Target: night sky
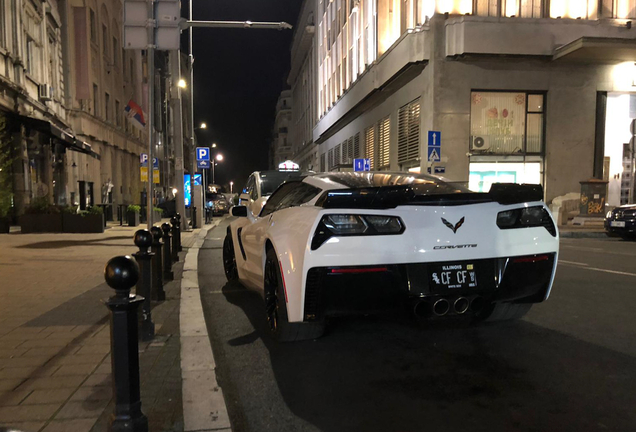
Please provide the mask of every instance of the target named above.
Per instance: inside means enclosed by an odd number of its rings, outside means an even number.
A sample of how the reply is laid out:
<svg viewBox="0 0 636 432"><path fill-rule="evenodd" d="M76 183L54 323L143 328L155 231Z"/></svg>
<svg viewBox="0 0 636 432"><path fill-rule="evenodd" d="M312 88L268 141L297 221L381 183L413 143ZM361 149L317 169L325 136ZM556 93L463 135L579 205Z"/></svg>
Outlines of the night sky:
<svg viewBox="0 0 636 432"><path fill-rule="evenodd" d="M194 28L195 125L207 122L207 131L197 130L199 145L211 146L214 141L225 159L216 169L216 183L224 185L234 180L234 191L240 191L251 172L268 168L268 144L274 120L276 102L281 90L288 87L285 83L290 66L290 48L293 30L218 29L204 28ZM302 0L198 0L193 3L193 20L282 21L295 25ZM187 32L184 32L183 49L187 53ZM187 17L188 6L187 0L182 3L185 17Z"/></svg>

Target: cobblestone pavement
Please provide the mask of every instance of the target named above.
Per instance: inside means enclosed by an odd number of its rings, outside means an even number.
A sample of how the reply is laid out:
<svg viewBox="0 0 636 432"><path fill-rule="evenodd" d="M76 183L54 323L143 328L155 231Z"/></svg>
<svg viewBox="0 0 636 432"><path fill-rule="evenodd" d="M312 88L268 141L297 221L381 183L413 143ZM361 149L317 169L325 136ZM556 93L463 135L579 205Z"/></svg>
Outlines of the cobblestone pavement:
<svg viewBox="0 0 636 432"><path fill-rule="evenodd" d="M100 301L109 297L112 291L103 281L103 267L112 256L135 253L132 237L136 228L113 226L103 234L12 234L0 236L0 427L8 426L25 431L46 431L100 432L106 430L108 417L112 412L110 368L110 339L107 308ZM142 409L149 418L151 431L182 431L181 380L179 353L179 285L182 262L174 266L175 281L165 286L167 300L153 308L157 337L150 343L140 344L140 364L142 379ZM184 250L189 244L192 233L183 233Z"/></svg>

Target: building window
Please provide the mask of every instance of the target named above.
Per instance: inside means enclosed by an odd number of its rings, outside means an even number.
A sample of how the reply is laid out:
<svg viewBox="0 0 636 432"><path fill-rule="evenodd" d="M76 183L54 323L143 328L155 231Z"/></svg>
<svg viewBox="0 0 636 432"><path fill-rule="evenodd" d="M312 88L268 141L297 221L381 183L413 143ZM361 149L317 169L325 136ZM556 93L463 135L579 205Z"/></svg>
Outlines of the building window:
<svg viewBox="0 0 636 432"><path fill-rule="evenodd" d="M90 38L91 42L96 44L97 42L97 36L96 19L96 15L93 9L90 9Z"/></svg>
<svg viewBox="0 0 636 432"><path fill-rule="evenodd" d="M471 92L471 122L469 178L469 186L471 190L487 192L493 182L516 183L542 183L545 127L545 94L522 92Z"/></svg>
<svg viewBox="0 0 636 432"><path fill-rule="evenodd" d="M107 122L111 120L110 115L110 97L109 93L106 92L105 94L105 98L104 102L105 109L104 113L106 114L104 116Z"/></svg>
<svg viewBox="0 0 636 432"><path fill-rule="evenodd" d="M102 26L102 39L103 47L102 45L103 50L103 54L106 58L107 57L109 56L108 47L109 43L107 42L109 41L107 27L104 23Z"/></svg>
<svg viewBox="0 0 636 432"><path fill-rule="evenodd" d="M30 74L35 74L35 54L36 46L35 42L31 37L27 36L26 51L26 71Z"/></svg>
<svg viewBox="0 0 636 432"><path fill-rule="evenodd" d="M398 156L397 160L398 164L402 164L407 165L420 159L420 103L419 98L402 107L398 111Z"/></svg>
<svg viewBox="0 0 636 432"><path fill-rule="evenodd" d="M6 15L5 10L5 0L0 0L0 47L2 47L6 48L6 37L5 33L8 26L7 23Z"/></svg>
<svg viewBox="0 0 636 432"><path fill-rule="evenodd" d="M119 62L119 44L117 38L113 37L112 41L113 47L113 65L114 67L118 66Z"/></svg>
<svg viewBox="0 0 636 432"><path fill-rule="evenodd" d="M377 160L378 169L388 169L390 166L390 117L386 117L378 122L378 162Z"/></svg>
<svg viewBox="0 0 636 432"><path fill-rule="evenodd" d="M93 84L93 115L96 116L98 115L98 105L99 107L98 98L99 93L98 90L98 86L95 84Z"/></svg>
<svg viewBox="0 0 636 432"><path fill-rule="evenodd" d="M370 160L370 168L372 171L375 167L375 127L371 126L365 130L364 135L365 133L365 158Z"/></svg>
<svg viewBox="0 0 636 432"><path fill-rule="evenodd" d="M333 148L328 150L328 169L330 172L334 165L334 150Z"/></svg>
<svg viewBox="0 0 636 432"><path fill-rule="evenodd" d="M471 152L512 155L529 153L538 154L543 152L544 106L544 94L538 94L499 92L473 92L471 104L471 137L470 148Z"/></svg>
<svg viewBox="0 0 636 432"><path fill-rule="evenodd" d="M321 172L325 172L325 169L326 155L324 152L320 157L320 170Z"/></svg>
<svg viewBox="0 0 636 432"><path fill-rule="evenodd" d="M121 125L121 118L122 114L121 110L120 101L116 100L115 103L115 111L114 115L116 122L116 124L119 128Z"/></svg>

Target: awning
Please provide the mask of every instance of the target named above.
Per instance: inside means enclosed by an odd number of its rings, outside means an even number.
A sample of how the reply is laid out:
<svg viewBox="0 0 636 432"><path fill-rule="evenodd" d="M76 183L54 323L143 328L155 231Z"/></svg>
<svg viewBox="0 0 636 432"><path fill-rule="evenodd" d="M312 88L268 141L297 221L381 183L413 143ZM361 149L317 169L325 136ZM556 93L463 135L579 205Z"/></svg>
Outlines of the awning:
<svg viewBox="0 0 636 432"><path fill-rule="evenodd" d="M629 61L636 62L636 39L593 37L583 37L555 49L552 59L553 61L587 63L608 64L615 64Z"/></svg>
<svg viewBox="0 0 636 432"><path fill-rule="evenodd" d="M69 150L75 151L86 154L99 160L101 159L100 155L92 150L91 145L79 139L55 125L49 121L25 116L19 116L21 121L28 127L32 128L48 135L55 139Z"/></svg>

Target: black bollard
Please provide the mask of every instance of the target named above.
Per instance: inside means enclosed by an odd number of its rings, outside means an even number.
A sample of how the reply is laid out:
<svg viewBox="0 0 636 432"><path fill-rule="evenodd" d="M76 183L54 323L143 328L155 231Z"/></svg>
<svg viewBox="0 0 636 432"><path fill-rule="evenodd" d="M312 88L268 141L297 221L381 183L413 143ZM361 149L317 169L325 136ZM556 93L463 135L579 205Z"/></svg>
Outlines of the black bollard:
<svg viewBox="0 0 636 432"><path fill-rule="evenodd" d="M163 287L163 261L162 251L163 245L161 241L162 235L161 227L153 226L151 229L151 233L153 237L153 241L151 250L154 254L152 261L153 276L152 283L153 281L152 300L159 301L164 301L166 297Z"/></svg>
<svg viewBox="0 0 636 432"><path fill-rule="evenodd" d="M178 251L180 252L182 251L181 236L182 229L181 220L181 215L178 213L176 213L177 222L178 232L178 241L177 239L178 245Z"/></svg>
<svg viewBox="0 0 636 432"><path fill-rule="evenodd" d="M164 223L160 226L163 232L163 238L162 236L164 242L163 247L163 273L165 281L170 281L174 280L174 274L172 270L171 248L170 227L169 223Z"/></svg>
<svg viewBox="0 0 636 432"><path fill-rule="evenodd" d="M139 252L133 254L140 267L140 277L137 283L136 289L136 293L144 298L141 308L139 335L142 341L148 341L153 339L155 334L155 327L152 321L151 309L152 289L152 261L154 254L149 251L153 241L151 233L146 229L136 231L134 238L134 243L139 248Z"/></svg>
<svg viewBox="0 0 636 432"><path fill-rule="evenodd" d="M192 209L192 229L198 228L197 227L196 221L197 219L197 214L196 216L197 211L196 207L193 206Z"/></svg>
<svg viewBox="0 0 636 432"><path fill-rule="evenodd" d="M111 259L106 265L104 272L106 283L115 290L115 295L109 298L105 303L111 312L110 319L111 341L111 362L113 382L113 392L115 400L115 412L110 421L110 432L148 432L148 420L141 410L139 361L138 354L137 327L137 309L144 299L138 296L130 296L130 290L136 283L139 277L140 270L136 262L129 256L119 256Z"/></svg>
<svg viewBox="0 0 636 432"><path fill-rule="evenodd" d="M178 223L177 218L173 216L170 221L172 225L171 229L172 237L172 246L171 251L172 255L172 262L179 262L179 257L178 252L179 252L177 240L179 236L177 224Z"/></svg>

